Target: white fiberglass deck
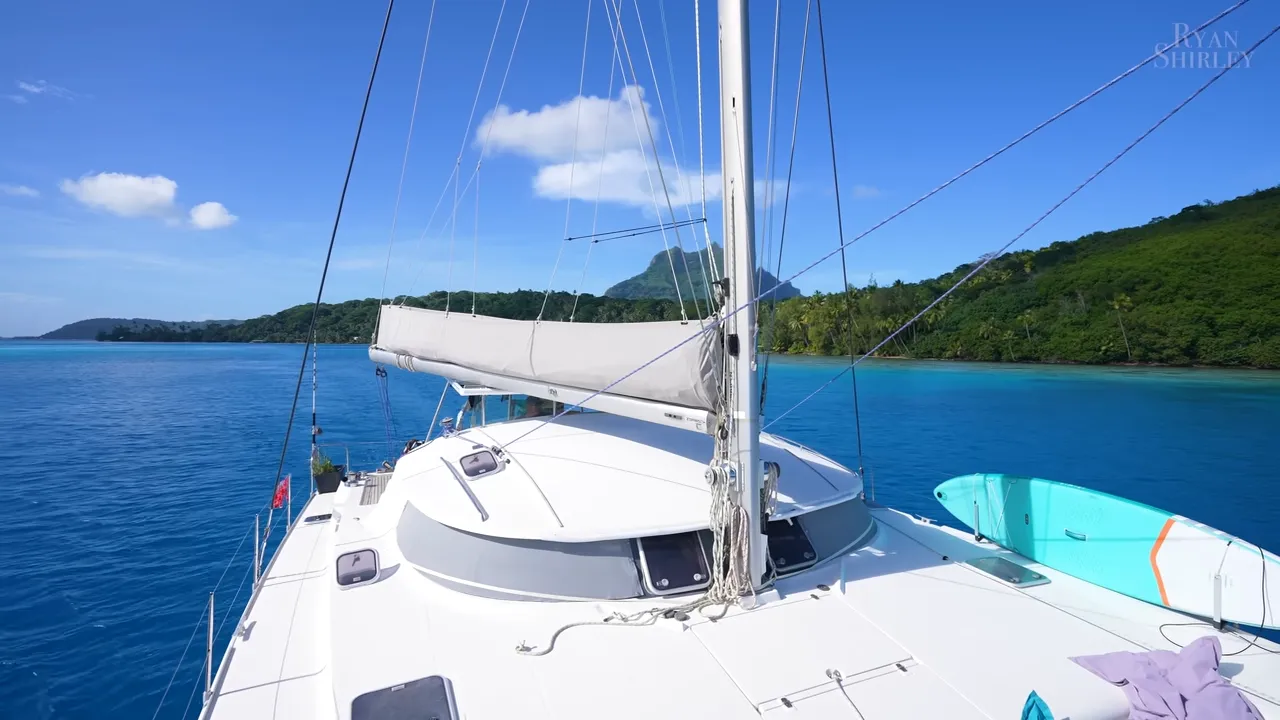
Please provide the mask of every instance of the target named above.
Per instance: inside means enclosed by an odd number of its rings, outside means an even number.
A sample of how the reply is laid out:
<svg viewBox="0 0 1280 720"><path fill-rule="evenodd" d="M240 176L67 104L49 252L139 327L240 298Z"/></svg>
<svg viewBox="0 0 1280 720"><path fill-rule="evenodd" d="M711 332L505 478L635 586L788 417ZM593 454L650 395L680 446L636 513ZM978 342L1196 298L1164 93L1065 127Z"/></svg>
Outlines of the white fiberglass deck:
<svg viewBox="0 0 1280 720"><path fill-rule="evenodd" d="M267 574L229 653L206 717L236 720L262 718L349 718L353 700L362 694L435 674L451 679L462 718L793 718L1016 718L1032 689L1042 696L1059 719L1127 718L1128 707L1122 692L1074 664L1069 657L1117 650L1176 649L1159 634L1160 623L1188 622L1191 618L1119 595L1036 565L1052 582L1020 591L962 563L973 556L1006 553L962 534L882 507L871 510L878 526L873 540L842 558L784 579L752 610L731 609L723 618L662 619L651 625L591 624L564 630L549 653L539 657L517 653L520 644L543 650L558 628L688 599L567 602L527 602L482 597L443 586L407 565L398 546L394 523L367 522L382 512L400 516L413 494L414 476L399 469L377 505L361 505L362 487L341 487L335 495L313 497L302 515L334 512L332 521L295 526ZM1280 656L1253 648L1224 659L1222 670L1268 718L1280 718ZM334 579L336 555L368 548L379 551L383 576L372 584L340 590ZM1168 628L1169 635L1184 644L1213 630L1203 626ZM1225 654L1246 646L1238 634L1219 634ZM448 439L435 441L413 454L444 447ZM611 503L625 503L625 488L618 488ZM580 428L579 442L595 440Z"/></svg>
<svg viewBox="0 0 1280 720"><path fill-rule="evenodd" d="M493 537L572 542L646 536L708 527L708 492L705 473L714 448L711 436L601 413L568 414L552 425L540 419L524 419L466 430L414 450L397 461L395 493L449 527ZM779 490L777 517L785 517L852 498L863 489L860 477L807 449L770 435L761 435L762 460L776 462L787 482ZM514 462L495 475L468 481L476 500L462 492L445 462L454 463L480 446L502 445ZM364 520L373 532L384 532L400 521L399 504L383 502L377 511L371 509ZM476 501L485 509L485 517L477 511ZM626 493L627 502L618 502L619 493Z"/></svg>
<svg viewBox="0 0 1280 720"><path fill-rule="evenodd" d="M292 718L333 716L330 688L328 586L333 584L332 525L297 523L292 527L269 564L226 653L214 685L218 717L267 717ZM304 508L305 515L329 513L335 495L315 495Z"/></svg>

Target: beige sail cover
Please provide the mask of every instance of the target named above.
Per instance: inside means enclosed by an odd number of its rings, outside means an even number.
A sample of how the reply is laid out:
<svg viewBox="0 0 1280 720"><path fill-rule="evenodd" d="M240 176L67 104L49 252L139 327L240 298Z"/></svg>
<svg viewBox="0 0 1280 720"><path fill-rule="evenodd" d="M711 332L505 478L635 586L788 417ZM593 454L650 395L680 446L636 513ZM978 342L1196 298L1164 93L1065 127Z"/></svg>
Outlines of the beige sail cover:
<svg viewBox="0 0 1280 720"><path fill-rule="evenodd" d="M383 304L375 346L391 352L525 380L595 391L601 390L690 337L699 336L608 389L607 393L714 411L719 391L715 377L720 364L720 343L716 331L701 332L699 322L584 323L520 321Z"/></svg>

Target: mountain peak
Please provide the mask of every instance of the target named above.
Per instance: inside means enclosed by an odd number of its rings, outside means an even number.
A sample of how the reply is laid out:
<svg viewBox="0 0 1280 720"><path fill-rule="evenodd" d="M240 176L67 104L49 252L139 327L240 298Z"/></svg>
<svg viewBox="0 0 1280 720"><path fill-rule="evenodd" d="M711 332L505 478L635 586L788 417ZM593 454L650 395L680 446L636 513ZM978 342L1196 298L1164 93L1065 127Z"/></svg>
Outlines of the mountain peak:
<svg viewBox="0 0 1280 720"><path fill-rule="evenodd" d="M678 278L680 295L686 299L706 300L708 284L706 279L710 273L709 261L705 253L700 251L683 252L678 248L671 248L654 255L646 269L639 274L615 284L603 293L607 297L629 299L647 298L677 300L676 283ZM773 290L779 300L800 296L801 292L789 283L779 283L776 277L767 271L762 271L759 290L764 293ZM712 252L717 258L722 257L723 249L717 244L712 244ZM675 279L671 272L674 265Z"/></svg>

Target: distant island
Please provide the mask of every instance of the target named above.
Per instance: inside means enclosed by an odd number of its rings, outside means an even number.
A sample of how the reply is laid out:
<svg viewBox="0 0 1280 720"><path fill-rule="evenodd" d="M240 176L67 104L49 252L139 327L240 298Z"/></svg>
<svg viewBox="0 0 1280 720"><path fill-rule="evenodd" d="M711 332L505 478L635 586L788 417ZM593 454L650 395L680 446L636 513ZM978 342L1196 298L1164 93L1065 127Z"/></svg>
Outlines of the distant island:
<svg viewBox="0 0 1280 720"><path fill-rule="evenodd" d="M1280 186L1221 203L1206 201L1134 228L1095 233L1033 251L1019 251L997 257L975 277L877 352L885 356L993 361L1080 363L1136 363L1280 368ZM761 305L762 349L780 353L830 355L867 352L976 266L979 260L925 281L851 289L852 317L845 292L781 298L773 315ZM184 330L171 323L112 327L95 335L99 340L190 342L303 342L312 306L304 305L230 326L216 323ZM660 253L643 273L611 288L604 297L580 296L575 320L583 322L626 322L680 319L666 258ZM329 343L368 343L379 300L369 299L322 305L317 340ZM476 312L499 317L534 319L544 298L541 291L522 290L508 293L478 293ZM544 318L566 320L574 303L569 293L551 293ZM396 299L412 306L444 309L446 292ZM705 294L692 290L683 298L690 317L706 309ZM452 293L451 308L471 310L471 293ZM645 288L663 297L629 297Z"/></svg>
<svg viewBox="0 0 1280 720"><path fill-rule="evenodd" d="M240 322L236 320L183 321L168 321L139 318L92 318L71 323L33 339L56 340L93 340L103 333L109 334L119 328L123 328L133 331L141 331L147 328L169 328L184 332L190 330L199 329L211 324L232 325Z"/></svg>
<svg viewBox="0 0 1280 720"><path fill-rule="evenodd" d="M102 341L157 342L262 342L279 343L304 342L314 306L308 303L275 314L248 320L229 326L212 323L200 328L183 331L173 327L153 326L143 328L119 327L99 333L95 339ZM581 294L576 301L570 292L552 292L547 300L544 318L550 320L567 320L573 311L573 320L580 322L638 322L682 319L679 304L673 300L655 299L620 299ZM369 343L379 303L375 297L335 304L321 303L317 329L317 341L323 343ZM536 319L543 306L544 291L518 290L513 292L475 293L475 308L479 315L527 320ZM398 296L392 301L412 307L470 312L472 305L472 293L468 291L449 293L437 291L424 296ZM686 317L697 318L699 309L706 315L707 305L686 299Z"/></svg>

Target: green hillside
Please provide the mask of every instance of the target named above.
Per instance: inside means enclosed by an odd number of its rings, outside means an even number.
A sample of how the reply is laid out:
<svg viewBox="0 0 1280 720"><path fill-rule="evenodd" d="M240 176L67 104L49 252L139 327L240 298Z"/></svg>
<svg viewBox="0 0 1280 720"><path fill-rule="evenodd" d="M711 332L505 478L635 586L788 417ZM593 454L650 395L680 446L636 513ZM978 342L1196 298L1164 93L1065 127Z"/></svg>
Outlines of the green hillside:
<svg viewBox="0 0 1280 720"><path fill-rule="evenodd" d="M1138 227L1092 234L1037 250L1014 252L1001 256L880 351L880 355L974 360L1280 367L1280 190L1280 186L1219 204L1206 202ZM783 353L842 354L847 352L851 326L845 294L816 294L779 301L773 322L766 307L761 313L763 348ZM974 266L966 264L944 275L919 282L853 289L852 340L855 352L864 353L939 296ZM119 327L99 334L98 339L153 341L297 342L304 340L312 306L302 305L230 327L218 324L183 331L172 327ZM669 299L581 296L575 319L586 322L625 322L680 319L679 304ZM368 342L377 306L375 298L321 306L318 338L322 342ZM483 315L533 320L541 309L543 292L478 293L475 308ZM665 254L659 254L644 273L610 290L628 294L654 291L664 280L675 294ZM545 318L567 319L574 299L567 293L552 293ZM444 309L445 292L405 300L411 306ZM452 296L452 308L469 312L471 293L461 292ZM691 295L684 296L690 318L696 314ZM692 273L698 258L687 255Z"/></svg>
<svg viewBox="0 0 1280 720"><path fill-rule="evenodd" d="M610 298L633 299L643 298L677 300L677 278L681 296L687 300L696 298L705 304L708 286L705 279L710 272L705 252L683 252L677 247L654 255L646 269L639 274L616 284L605 291L605 296ZM777 299L798 297L801 293L787 282L779 286L777 278L765 270L760 276L760 293L776 288ZM713 243L712 248L718 262L723 256L723 248ZM676 271L674 277L672 271L673 265Z"/></svg>
<svg viewBox="0 0 1280 720"><path fill-rule="evenodd" d="M196 342L304 342L311 318L313 304L304 304L270 315L244 321L233 326L213 324L184 332L176 328L154 325L146 328L118 327L100 333L96 339L106 341ZM668 300L625 300L584 294L579 297L574 320L581 322L636 322L681 319L679 304ZM378 305L378 299L368 298L335 304L321 303L317 326L317 341L323 343L369 343ZM506 293L476 293L476 313L490 316L528 320L537 319L545 295L542 291L520 290ZM447 301L454 311L471 312L471 292L453 292L451 302L444 291L438 291L425 296L395 299L409 306L443 310ZM549 296L544 317L550 320L567 320L574 303L573 294L556 291ZM694 317L696 312L692 302L687 302L689 317Z"/></svg>
<svg viewBox="0 0 1280 720"><path fill-rule="evenodd" d="M1206 201L1139 227L1090 234L1073 242L1057 242L1044 249L1004 254L883 349L882 354L924 358L1095 363L1145 363L1280 367L1280 186L1218 204ZM844 294L817 294L780 303L768 347L779 352L837 354L847 352L849 322ZM867 351L973 268L968 265L926 281L856 289L854 293L853 344L856 352Z"/></svg>

